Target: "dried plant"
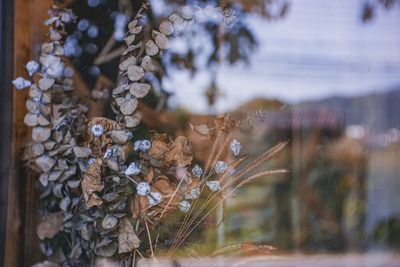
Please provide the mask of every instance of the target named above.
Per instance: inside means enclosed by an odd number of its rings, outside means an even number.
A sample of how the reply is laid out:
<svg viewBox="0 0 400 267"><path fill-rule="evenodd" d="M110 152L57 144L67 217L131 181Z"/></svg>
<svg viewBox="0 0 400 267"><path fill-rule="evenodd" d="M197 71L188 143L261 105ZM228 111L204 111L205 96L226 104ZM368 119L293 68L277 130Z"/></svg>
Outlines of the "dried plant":
<svg viewBox="0 0 400 267"><path fill-rule="evenodd" d="M32 141L27 147L24 157L29 167L38 173L42 192L42 219L37 228L37 235L42 240L41 247L48 259L64 266L92 265L97 257L106 257L128 263L133 258L148 256L154 257L159 250L165 249L168 256L172 256L188 237L213 211L239 188L262 177L287 172L283 170L271 170L258 172L257 168L279 152L286 143L281 143L256 157L241 156L241 143L232 138L240 123L230 119L228 114L216 118L211 128L205 125L193 126L193 131L212 141L207 159L202 167L194 161L196 154L187 137L181 136L174 138L162 133L153 133L151 140L135 140L132 130L139 125L141 115L137 111L138 101L149 93L151 87L146 78L146 73L158 71L154 57L160 57L167 47L170 36L194 20L193 10L187 5L160 24L158 30L153 30L145 22L147 7L146 3L128 25L129 31L125 39L128 48L123 53L124 58L119 66L121 77L119 86L112 91L113 107L116 114L116 120L99 117L88 119L85 115L89 108L81 103L74 95L72 79L63 76L64 65L62 43L65 25L75 19L71 11L52 7L48 21L50 41L43 44L38 61L31 61L26 65L30 79L18 78L13 82L18 89L30 87L25 123L32 128ZM171 244L159 243L159 233L173 212L182 212L186 215L175 224L179 227L175 233L169 233Z"/></svg>

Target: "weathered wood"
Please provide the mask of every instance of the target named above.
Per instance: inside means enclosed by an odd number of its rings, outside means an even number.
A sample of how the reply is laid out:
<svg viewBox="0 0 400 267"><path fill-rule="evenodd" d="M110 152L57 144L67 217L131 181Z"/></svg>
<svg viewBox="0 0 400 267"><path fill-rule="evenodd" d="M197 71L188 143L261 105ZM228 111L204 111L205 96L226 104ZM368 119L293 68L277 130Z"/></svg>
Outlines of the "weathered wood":
<svg viewBox="0 0 400 267"><path fill-rule="evenodd" d="M9 160L7 179L8 184L7 209L7 218L5 252L4 266L30 266L39 256L37 242L35 235L36 206L38 202L33 186L33 181L22 168L22 163L20 159L21 151L29 132L28 128L23 123L23 119L26 111L25 106L25 100L28 94L28 90L22 91L17 91L12 88L10 81L14 78L20 76L26 76L25 67L25 63L34 57L35 46L45 37L45 28L43 24L43 19L46 18L48 9L51 5L51 1L47 0L14 0L14 9L6 15L13 17L14 30L13 31L13 38L10 38L13 48L13 62L6 67L13 70L12 77L8 77L8 82L4 88L9 94L9 99L4 100L12 104L8 114L11 119L8 128L11 132L8 155Z"/></svg>
<svg viewBox="0 0 400 267"><path fill-rule="evenodd" d="M12 14L13 6L11 1L0 1L0 78L0 158L0 243L0 263L4 263L4 259L6 236L6 226L8 194L8 182L10 166L10 155L11 127L12 120L11 111L12 111L10 83L12 79L12 68L6 66L12 66L12 50L13 52L12 43L8 40L12 40L13 32L13 16L7 16L7 14Z"/></svg>

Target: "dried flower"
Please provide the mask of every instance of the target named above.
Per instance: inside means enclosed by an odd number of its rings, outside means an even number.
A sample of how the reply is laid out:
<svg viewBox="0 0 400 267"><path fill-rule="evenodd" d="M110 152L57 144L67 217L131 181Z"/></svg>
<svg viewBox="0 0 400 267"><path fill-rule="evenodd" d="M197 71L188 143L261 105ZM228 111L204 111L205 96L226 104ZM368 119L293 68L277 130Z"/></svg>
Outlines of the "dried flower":
<svg viewBox="0 0 400 267"><path fill-rule="evenodd" d="M32 85L32 83L28 80L27 80L22 77L20 77L16 78L16 79L12 81L13 85L19 90L23 89Z"/></svg>
<svg viewBox="0 0 400 267"><path fill-rule="evenodd" d="M36 72L38 71L40 66L39 65L36 61L32 60L33 61L29 61L26 65L26 68L28 72L29 76L31 76Z"/></svg>
<svg viewBox="0 0 400 267"><path fill-rule="evenodd" d="M127 175L137 175L141 172L141 168L139 164L134 162L132 163L131 163L125 171L124 174Z"/></svg>
<svg viewBox="0 0 400 267"><path fill-rule="evenodd" d="M147 152L151 147L151 142L149 140L143 139L145 140L139 140L135 141L134 146L134 150L136 151L140 151Z"/></svg>
<svg viewBox="0 0 400 267"><path fill-rule="evenodd" d="M141 182L139 183L138 183L136 188L137 190L137 194L143 196L145 196L150 193L151 189L149 183L145 182Z"/></svg>
<svg viewBox="0 0 400 267"><path fill-rule="evenodd" d="M182 201L178 203L178 207L181 211L186 213L187 212L188 212L191 206L190 202L189 202L185 200L183 201Z"/></svg>
<svg viewBox="0 0 400 267"><path fill-rule="evenodd" d="M105 153L103 157L104 160L110 159L112 157L117 154L117 148L108 148Z"/></svg>
<svg viewBox="0 0 400 267"><path fill-rule="evenodd" d="M88 165L92 165L93 163L96 159L97 158L90 158L88 161Z"/></svg>
<svg viewBox="0 0 400 267"><path fill-rule="evenodd" d="M151 143L150 141L145 139L146 140L142 140L140 144L140 150L144 152L148 151L151 147Z"/></svg>
<svg viewBox="0 0 400 267"><path fill-rule="evenodd" d="M219 181L214 180L212 181L207 181L206 184L212 192L213 191L217 191L221 190L221 186L219 182Z"/></svg>
<svg viewBox="0 0 400 267"><path fill-rule="evenodd" d="M240 152L241 148L241 146L240 141L239 143L236 139L232 141L230 145L230 148L234 156L238 156Z"/></svg>
<svg viewBox="0 0 400 267"><path fill-rule="evenodd" d="M223 161L217 161L215 165L215 172L218 174L220 174L226 171L227 167L227 164Z"/></svg>
<svg viewBox="0 0 400 267"><path fill-rule="evenodd" d="M99 137L102 135L103 135L104 131L104 130L103 126L99 124L96 124L92 126L91 131L94 136Z"/></svg>
<svg viewBox="0 0 400 267"><path fill-rule="evenodd" d="M199 198L201 191L200 193L200 188L198 187L194 188L189 192L191 193L186 193L185 196L186 199L195 199Z"/></svg>
<svg viewBox="0 0 400 267"><path fill-rule="evenodd" d="M200 166L196 164L192 169L192 174L197 177L200 178L202 176L203 172L202 168Z"/></svg>
<svg viewBox="0 0 400 267"><path fill-rule="evenodd" d="M162 197L161 193L154 191L155 192L150 192L147 196L147 197L149 201L150 206L153 206L158 204L161 203Z"/></svg>

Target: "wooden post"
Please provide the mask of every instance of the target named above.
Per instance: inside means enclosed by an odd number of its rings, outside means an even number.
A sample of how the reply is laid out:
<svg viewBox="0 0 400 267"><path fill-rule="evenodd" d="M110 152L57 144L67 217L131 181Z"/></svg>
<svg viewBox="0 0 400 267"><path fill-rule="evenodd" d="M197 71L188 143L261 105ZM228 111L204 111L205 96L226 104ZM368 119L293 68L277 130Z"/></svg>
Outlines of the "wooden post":
<svg viewBox="0 0 400 267"><path fill-rule="evenodd" d="M2 120L2 134L1 159L6 158L6 165L2 164L2 186L5 185L2 197L6 202L6 212L1 211L6 215L6 227L3 266L29 266L41 257L41 253L38 253L38 245L35 231L38 197L33 187L33 181L22 168L20 157L22 148L26 141L30 130L22 123L26 112L25 103L29 90L16 91L10 83L15 77L22 76L26 77L25 64L34 57L35 48L45 37L46 29L42 22L47 16L47 11L51 5L52 1L46 0L16 0L14 1L7 1L8 11L5 15L8 21L13 23L7 27L2 29L8 37L7 41L8 51L12 57L6 66L8 75L4 78L5 82L0 99L2 111L0 115Z"/></svg>

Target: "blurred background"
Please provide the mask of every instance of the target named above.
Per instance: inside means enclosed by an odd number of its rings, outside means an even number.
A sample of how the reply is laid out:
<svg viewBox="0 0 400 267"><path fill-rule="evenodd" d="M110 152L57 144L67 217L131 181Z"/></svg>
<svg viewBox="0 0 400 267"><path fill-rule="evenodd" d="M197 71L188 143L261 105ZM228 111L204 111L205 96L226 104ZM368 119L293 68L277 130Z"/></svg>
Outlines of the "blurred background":
<svg viewBox="0 0 400 267"><path fill-rule="evenodd" d="M189 133L189 123L202 123L223 112L230 112L238 118L248 121L248 126L238 137L245 153L256 154L283 140L291 141L283 153L268 164L275 167L286 168L291 172L286 176L264 179L243 189L226 203L227 212L223 219L223 228L214 219L206 223L216 226L205 232L204 239L214 246L242 243L271 245L283 252L345 252L378 250L390 251L399 249L400 242L400 86L400 2L395 0L322 1L318 0L229 0L223 1L151 0L149 22L155 25L185 4L194 8L196 21L191 23L171 40L169 49L159 61L161 72L147 77L154 89L141 105L143 124L137 133L144 135L149 128L166 131L173 135ZM98 97L94 92L111 89L118 83L117 73L126 25L141 6L142 1L89 0L81 1L68 0L58 4L72 8L78 17L77 24L70 26L64 48L71 64L66 70L74 77L78 91L93 105L92 116L103 114L112 116L107 96Z"/></svg>

